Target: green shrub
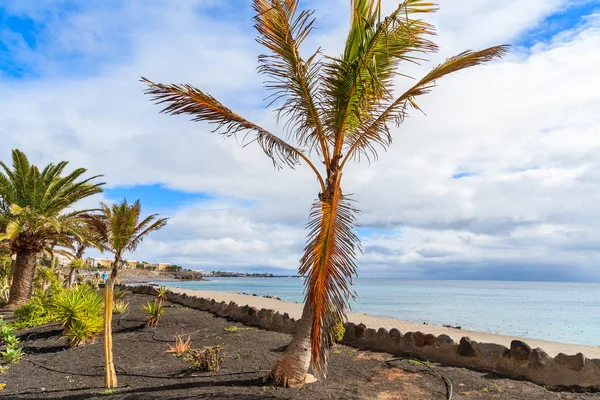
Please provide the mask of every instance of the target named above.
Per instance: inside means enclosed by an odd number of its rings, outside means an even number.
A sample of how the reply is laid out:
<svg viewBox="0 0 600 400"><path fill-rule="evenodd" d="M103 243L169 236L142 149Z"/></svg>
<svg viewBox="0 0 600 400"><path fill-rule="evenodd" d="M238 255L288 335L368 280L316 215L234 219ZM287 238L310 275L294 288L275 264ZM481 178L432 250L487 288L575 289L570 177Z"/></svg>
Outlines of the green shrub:
<svg viewBox="0 0 600 400"><path fill-rule="evenodd" d="M116 314L123 314L127 310L129 303L127 303L121 300L117 300L119 301L115 301L113 305L113 313Z"/></svg>
<svg viewBox="0 0 600 400"><path fill-rule="evenodd" d="M62 322L64 328L63 337L67 338L72 347L82 346L88 343L93 343L95 339L103 329L103 300L101 295L87 285L80 285L56 296L54 300L54 307L58 320Z"/></svg>
<svg viewBox="0 0 600 400"><path fill-rule="evenodd" d="M8 303L9 299L10 287L8 277L9 276L5 276L0 278L0 305Z"/></svg>
<svg viewBox="0 0 600 400"><path fill-rule="evenodd" d="M333 338L335 342L339 342L343 339L345 332L344 324L342 319L338 319L332 324L331 329L332 338Z"/></svg>
<svg viewBox="0 0 600 400"><path fill-rule="evenodd" d="M9 325L16 330L25 328L38 326L57 321L57 316L52 306L51 295L41 290L37 290L27 303L17 308L14 313L16 321Z"/></svg>
<svg viewBox="0 0 600 400"><path fill-rule="evenodd" d="M22 359L24 355L24 353L22 349L18 347L14 346L9 346L5 351L1 352L0 351L0 356L2 359L4 363L8 364L15 363Z"/></svg>
<svg viewBox="0 0 600 400"><path fill-rule="evenodd" d="M153 302L148 301L146 305L143 306L143 311L147 314L146 327L151 328L157 326L161 316L165 313L161 303Z"/></svg>

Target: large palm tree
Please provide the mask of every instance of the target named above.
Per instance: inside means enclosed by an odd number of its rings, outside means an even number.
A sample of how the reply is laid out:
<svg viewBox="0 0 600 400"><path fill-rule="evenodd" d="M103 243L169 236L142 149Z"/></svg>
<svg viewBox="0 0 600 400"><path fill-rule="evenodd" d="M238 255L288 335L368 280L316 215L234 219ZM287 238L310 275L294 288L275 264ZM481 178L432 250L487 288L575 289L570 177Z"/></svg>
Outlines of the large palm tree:
<svg viewBox="0 0 600 400"><path fill-rule="evenodd" d="M415 99L431 91L437 80L451 73L493 60L507 52L507 46L498 46L479 51L466 51L448 59L433 69L400 95L394 95L394 85L397 78L404 76L397 71L402 63L418 63L428 54L436 52L439 48L429 38L435 34L435 27L417 17L437 10L431 2L420 0L405 0L385 19L381 14L380 0L351 0L351 22L343 53L340 57L324 56L319 50L304 59L298 48L311 32L314 22L313 11L298 10L298 0L253 0L255 28L258 32L257 41L268 49L268 53L259 56L259 71L267 76L266 88L272 90L278 118L287 119L288 142L239 115L208 94L190 85L160 84L141 78L149 87L147 91L157 103L165 104L164 112L171 114L191 114L194 121L206 121L217 125L217 131L227 136L241 134L257 143L278 167L284 165L292 167L304 163L313 170L321 188L310 213L308 241L298 270L305 276L306 303L300 325L292 341L271 373L277 385L288 386L303 385L311 359L316 375L325 376L328 344L332 340L329 328L332 322L343 318L354 295L351 287L356 268L356 254L360 249L360 243L355 231L356 212L348 195L343 194L341 187L342 172L349 161L358 161L362 158L376 159L378 147L385 149L392 143L392 133L387 126L392 123L400 124L410 108L420 110ZM319 163L312 161L309 155L317 155Z"/></svg>
<svg viewBox="0 0 600 400"><path fill-rule="evenodd" d="M125 252L134 252L148 234L158 230L165 226L168 218L164 218L156 219L158 215L154 214L150 215L142 220L140 219L141 211L141 205L139 200L130 205L125 199L119 204L114 204L110 206L101 202L100 213L95 214L91 214L87 220L94 235L96 242L105 249L114 254L114 260L111 274L111 278L116 278L120 267L123 262L123 256Z"/></svg>
<svg viewBox="0 0 600 400"><path fill-rule="evenodd" d="M10 241L11 252L16 255L9 301L7 307L14 308L26 302L31 295L33 278L36 266L36 258L44 250L52 246L65 231L88 210L77 211L72 208L79 200L100 192L102 183L92 183L99 175L79 180L87 169L79 168L64 176L62 174L68 162L64 161L57 164L49 164L41 171L35 166L30 164L24 153L18 150L12 150L13 169L0 162L0 192L0 226L5 227L0 234L0 239Z"/></svg>

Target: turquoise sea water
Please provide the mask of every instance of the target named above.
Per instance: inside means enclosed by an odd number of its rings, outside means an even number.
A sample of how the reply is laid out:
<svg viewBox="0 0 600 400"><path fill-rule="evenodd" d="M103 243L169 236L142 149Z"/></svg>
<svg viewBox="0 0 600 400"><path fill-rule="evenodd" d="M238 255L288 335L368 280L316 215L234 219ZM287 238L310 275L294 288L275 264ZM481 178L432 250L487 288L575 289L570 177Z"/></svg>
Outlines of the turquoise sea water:
<svg viewBox="0 0 600 400"><path fill-rule="evenodd" d="M421 323L458 325L465 329L562 342L596 346L600 345L600 283L516 282L480 281L417 281L390 279L357 279L354 284L358 296L353 305L353 312L398 319ZM299 278L211 278L211 281L191 282L165 282L166 286L195 289L277 296L287 301L303 302L303 281Z"/></svg>

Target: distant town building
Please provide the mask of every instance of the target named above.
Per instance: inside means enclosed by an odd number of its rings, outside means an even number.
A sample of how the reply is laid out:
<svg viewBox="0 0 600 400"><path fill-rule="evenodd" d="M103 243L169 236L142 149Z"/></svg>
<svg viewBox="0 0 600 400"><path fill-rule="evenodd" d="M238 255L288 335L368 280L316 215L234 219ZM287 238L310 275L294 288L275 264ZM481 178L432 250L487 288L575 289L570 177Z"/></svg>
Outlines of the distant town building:
<svg viewBox="0 0 600 400"><path fill-rule="evenodd" d="M55 254L55 266L58 267L62 267L66 266L71 262L71 258L66 256L62 254Z"/></svg>
<svg viewBox="0 0 600 400"><path fill-rule="evenodd" d="M162 271L167 269L170 265L169 263L156 263L156 270Z"/></svg>
<svg viewBox="0 0 600 400"><path fill-rule="evenodd" d="M88 257L85 261L86 266L93 267L107 268L111 268L113 260L104 258Z"/></svg>

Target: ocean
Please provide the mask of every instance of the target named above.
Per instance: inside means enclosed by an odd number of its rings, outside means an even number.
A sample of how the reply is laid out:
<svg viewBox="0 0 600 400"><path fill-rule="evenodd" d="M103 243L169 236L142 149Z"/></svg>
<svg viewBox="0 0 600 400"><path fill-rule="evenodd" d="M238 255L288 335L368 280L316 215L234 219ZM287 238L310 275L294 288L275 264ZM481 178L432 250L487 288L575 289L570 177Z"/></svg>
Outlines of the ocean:
<svg viewBox="0 0 600 400"><path fill-rule="evenodd" d="M518 282L490 281L436 281L360 278L355 281L356 300L351 307L353 312L428 324L460 326L464 329L561 342L596 346L600 345L600 283ZM303 281L299 278L208 278L208 281L179 282L160 282L171 287L277 296L286 301L303 302Z"/></svg>

